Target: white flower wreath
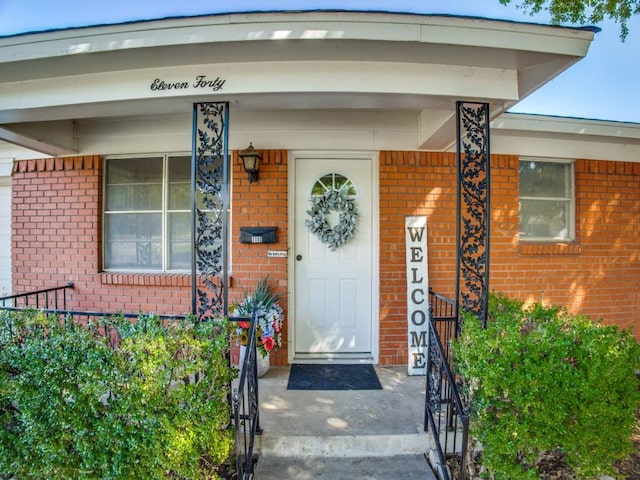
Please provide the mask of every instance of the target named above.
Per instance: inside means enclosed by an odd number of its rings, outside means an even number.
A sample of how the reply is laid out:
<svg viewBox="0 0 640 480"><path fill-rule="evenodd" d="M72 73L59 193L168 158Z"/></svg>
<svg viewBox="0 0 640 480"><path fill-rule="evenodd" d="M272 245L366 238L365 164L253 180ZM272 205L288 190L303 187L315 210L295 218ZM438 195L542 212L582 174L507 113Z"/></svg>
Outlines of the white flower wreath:
<svg viewBox="0 0 640 480"><path fill-rule="evenodd" d="M314 196L310 197L311 207L306 213L311 217L305 220L305 225L311 233L316 235L322 243L328 244L330 250L335 251L339 246L349 242L355 233L358 216L358 212L354 200L348 198L346 190L327 190L323 195ZM339 212L339 220L336 226L332 228L326 216L332 211Z"/></svg>

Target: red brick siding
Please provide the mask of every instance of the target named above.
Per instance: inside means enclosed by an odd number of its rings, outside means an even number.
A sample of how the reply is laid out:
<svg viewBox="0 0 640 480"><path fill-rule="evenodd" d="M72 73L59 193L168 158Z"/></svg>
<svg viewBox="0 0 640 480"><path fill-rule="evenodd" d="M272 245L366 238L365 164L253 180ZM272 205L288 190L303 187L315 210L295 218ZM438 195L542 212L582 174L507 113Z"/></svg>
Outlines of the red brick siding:
<svg viewBox="0 0 640 480"><path fill-rule="evenodd" d="M584 313L624 327L634 327L637 336L640 304L640 164L581 160L576 161L576 244L518 244L518 156L492 156L492 189L491 288L525 300L567 305L574 312ZM17 162L13 176L12 245L14 291L18 292L72 281L77 285L71 296L71 308L94 310L152 311L179 315L190 310L190 275L101 273L101 207L102 163L99 157L87 156ZM432 288L451 297L454 289L456 189L455 154L428 152L380 152L380 364L407 364L404 216L422 213L428 217L429 277ZM232 278L231 301L241 298L241 286L250 289L258 278L269 273L283 294L289 292L287 258L267 258L267 250L288 250L287 151L264 151L259 181L250 185L235 152L233 156L232 227ZM239 226L278 226L278 244L239 244ZM272 357L275 365L287 363L286 347Z"/></svg>
<svg viewBox="0 0 640 480"><path fill-rule="evenodd" d="M577 160L575 164L576 230L576 244L539 244L517 243L518 224L517 157L506 163L494 162L492 173L495 183L501 182L503 188L494 188L492 197L493 209L491 264L491 285L493 289L504 292L528 302L543 302L567 306L571 312L585 314L625 328L633 328L635 335L639 337L640 276L640 164L585 160Z"/></svg>
<svg viewBox="0 0 640 480"><path fill-rule="evenodd" d="M95 156L17 161L14 171L12 189L12 242L13 286L15 293L72 282L76 284L67 307L72 309L97 311L154 312L161 314L184 314L190 310L190 281L188 275L171 275L120 273L101 273L101 236L100 225L102 202L102 160Z"/></svg>
<svg viewBox="0 0 640 480"><path fill-rule="evenodd" d="M98 158L91 162L82 157L76 160L68 159L20 162L14 175L13 244L15 291L21 291L73 281L77 286L71 296L70 308L82 310L97 310L150 311L179 314L188 311L190 303L190 283L188 275L117 273L100 273L99 261L101 256L99 223L101 199L101 163ZM267 249L287 249L287 151L262 152L264 157L260 182L249 185L236 154L233 159L233 223L232 240L237 243L240 225L278 226L279 242L273 245L245 245L236 243L233 250L232 267L234 289L229 293L232 301L241 295L241 286L250 289L257 278L268 273L278 282L281 292L287 293L287 260L280 258L267 259ZM286 348L274 356L274 364L286 363Z"/></svg>
<svg viewBox="0 0 640 480"><path fill-rule="evenodd" d="M161 314L184 314L191 310L191 277L186 274L101 272L101 237L100 226L102 199L102 162L99 157L87 156L23 161L16 163L13 183L12 234L13 286L15 293L72 282L76 283L68 307L72 309L97 311L154 312ZM267 249L287 250L287 151L262 151L261 181L250 185L235 151L233 157L232 240L234 244L232 263L233 287L230 292L230 302L240 298L243 287L250 289L259 277L270 273L284 295L287 291L287 258L267 258ZM253 245L239 244L239 226L278 226L278 244ZM272 358L274 364L287 364L286 347ZM287 312L285 299L282 306ZM284 330L286 346L286 324Z"/></svg>
<svg viewBox="0 0 640 480"><path fill-rule="evenodd" d="M626 328L633 328L636 336L640 336L640 247L640 164L600 161L577 160L575 166L576 210L576 242L572 244L519 243L518 186L518 156L492 156L491 231L491 289L528 302L540 301L567 306L571 312L586 314ZM454 287L455 247L455 155L418 152L380 152L381 293L381 363L406 363L406 303L404 269L404 216L412 214L428 215L429 280L433 289L451 296Z"/></svg>
<svg viewBox="0 0 640 480"><path fill-rule="evenodd" d="M455 220L456 210L455 155L446 153L424 152L380 152L379 176L380 248L380 364L407 364L407 330L405 246L405 215L427 215L429 270L430 285L439 292L453 297L455 258Z"/></svg>
<svg viewBox="0 0 640 480"><path fill-rule="evenodd" d="M288 199L287 195L288 177L287 150L258 151L262 156L258 181L250 184L237 153L233 153L232 232L232 270L233 286L229 293L230 302L236 301L242 298L242 287L250 291L258 279L268 274L277 285L279 292L285 295L281 305L285 311L285 324L283 330L283 348L271 356L271 365L287 365L287 320L288 262L287 258L267 258L268 250L288 250ZM274 244L240 244L240 226L277 226L278 241Z"/></svg>

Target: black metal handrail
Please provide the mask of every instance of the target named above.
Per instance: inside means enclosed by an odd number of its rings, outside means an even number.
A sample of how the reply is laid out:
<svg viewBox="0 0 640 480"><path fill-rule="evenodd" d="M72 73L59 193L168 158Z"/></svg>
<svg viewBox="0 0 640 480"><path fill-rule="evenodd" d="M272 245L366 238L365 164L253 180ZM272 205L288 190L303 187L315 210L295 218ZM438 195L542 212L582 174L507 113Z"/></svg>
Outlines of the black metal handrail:
<svg viewBox="0 0 640 480"><path fill-rule="evenodd" d="M238 480L251 480L252 474L253 454L256 434L261 432L259 417L258 379L257 364L257 323L255 313L250 317L234 317L229 321L238 322L251 322L248 337L248 343L246 347L244 358L240 360L240 373L238 385L233 391L232 397L236 443L236 464Z"/></svg>
<svg viewBox="0 0 640 480"><path fill-rule="evenodd" d="M67 290L72 290L74 287L74 283L70 282L68 284L60 286L30 291L17 294L0 297L0 307L5 308L12 308L19 309L23 308L48 309L59 309L66 310L67 300Z"/></svg>
<svg viewBox="0 0 640 480"><path fill-rule="evenodd" d="M455 305L453 301L430 290L430 307L431 319L429 331L429 345L427 357L426 391L424 428L427 432L430 426L436 445L437 462L432 461L432 467L440 480L466 480L466 463L468 444L469 420L468 409L462 399L459 389L460 385L455 376L449 346L457 331L456 326Z"/></svg>
<svg viewBox="0 0 640 480"><path fill-rule="evenodd" d="M435 328L443 346L446 358L450 358L449 351L450 340L455 337L457 326L457 321L455 305L453 301L445 296L435 292L429 287L429 301L430 317L435 324Z"/></svg>
<svg viewBox="0 0 640 480"><path fill-rule="evenodd" d="M57 315L67 320L71 319L74 320L83 319L87 321L113 317L138 318L140 313L113 312L73 310L67 308L67 290L73 290L75 286L73 282L61 286L35 290L7 296L0 297L0 310L17 311L28 309L34 309L50 315ZM185 315L151 314L162 320L181 320L185 319Z"/></svg>

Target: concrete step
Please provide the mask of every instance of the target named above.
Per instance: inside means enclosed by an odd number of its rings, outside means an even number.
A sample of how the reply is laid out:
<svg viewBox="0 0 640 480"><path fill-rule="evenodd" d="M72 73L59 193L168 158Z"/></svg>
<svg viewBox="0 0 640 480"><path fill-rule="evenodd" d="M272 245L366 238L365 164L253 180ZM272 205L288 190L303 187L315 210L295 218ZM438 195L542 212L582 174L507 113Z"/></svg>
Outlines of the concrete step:
<svg viewBox="0 0 640 480"><path fill-rule="evenodd" d="M411 455L381 456L373 457L362 456L358 457L301 457L261 456L256 466L254 480L307 480L311 479L348 480L436 480L423 455L415 454Z"/></svg>
<svg viewBox="0 0 640 480"><path fill-rule="evenodd" d="M266 456L301 457L379 457L405 455L423 454L433 447L432 437L423 432L418 432L414 434L383 434L361 435L311 436L272 436L266 433L256 438L256 449L259 454Z"/></svg>
<svg viewBox="0 0 640 480"><path fill-rule="evenodd" d="M263 433L256 438L256 451L259 455L254 478L258 480L319 479L434 479L424 455L434 446L432 437L423 431L422 423L424 403L424 377L408 377L404 368L375 367L384 390L360 391L290 391L286 389L289 367L274 367L259 382L260 411Z"/></svg>

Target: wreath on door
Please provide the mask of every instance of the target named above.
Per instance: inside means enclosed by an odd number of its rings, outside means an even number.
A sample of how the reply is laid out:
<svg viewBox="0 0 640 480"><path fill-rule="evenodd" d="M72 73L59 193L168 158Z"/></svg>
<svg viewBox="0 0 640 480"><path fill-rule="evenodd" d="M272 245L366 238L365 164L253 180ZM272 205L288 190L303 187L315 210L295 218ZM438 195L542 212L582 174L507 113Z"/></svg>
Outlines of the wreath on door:
<svg viewBox="0 0 640 480"><path fill-rule="evenodd" d="M305 212L310 216L305 221L305 225L311 233L315 235L323 243L328 244L329 249L334 251L340 246L349 242L353 237L355 233L359 214L356 206L354 200L350 198L345 190L339 190L331 189L320 195L310 197L311 208ZM339 213L339 219L337 224L333 228L329 222L328 215L333 211Z"/></svg>

